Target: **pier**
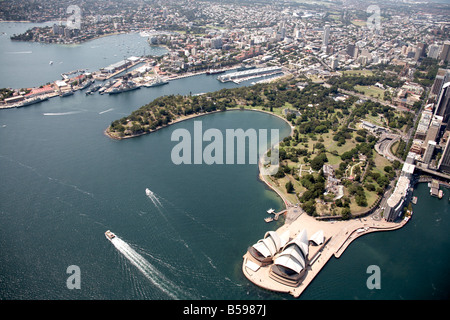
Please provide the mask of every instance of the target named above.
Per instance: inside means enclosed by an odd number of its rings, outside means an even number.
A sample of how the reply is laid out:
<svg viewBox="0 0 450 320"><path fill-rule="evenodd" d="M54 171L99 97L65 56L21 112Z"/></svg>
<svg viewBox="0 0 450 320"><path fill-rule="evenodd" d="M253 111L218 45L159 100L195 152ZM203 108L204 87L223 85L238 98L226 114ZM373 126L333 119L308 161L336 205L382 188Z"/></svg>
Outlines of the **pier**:
<svg viewBox="0 0 450 320"><path fill-rule="evenodd" d="M269 214L274 214L274 216L272 217L268 217L264 219L267 222L277 221L278 220L280 215L284 214L289 210L285 209L281 211L277 212L276 212L272 209L270 209L266 212Z"/></svg>

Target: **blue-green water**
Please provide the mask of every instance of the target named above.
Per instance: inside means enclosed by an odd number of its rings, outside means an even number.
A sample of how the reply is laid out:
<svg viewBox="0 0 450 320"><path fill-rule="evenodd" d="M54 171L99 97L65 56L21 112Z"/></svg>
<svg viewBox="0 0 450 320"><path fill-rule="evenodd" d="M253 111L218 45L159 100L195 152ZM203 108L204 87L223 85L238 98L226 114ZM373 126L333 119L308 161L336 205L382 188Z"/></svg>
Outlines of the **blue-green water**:
<svg viewBox="0 0 450 320"><path fill-rule="evenodd" d="M44 103L24 108L0 111L0 299L291 299L290 296L265 291L248 282L241 272L242 257L248 247L262 237L267 230L277 228L277 224L266 224L263 219L268 208L281 209L282 201L259 180L256 165L173 165L170 155L175 143L171 141L171 133L178 128L193 129L193 120L182 122L146 136L120 141L110 140L102 132L114 120L126 115L160 95L208 92L237 85L223 84L206 75L174 81L165 86L143 89L115 96L99 95L86 96L81 91L68 98L54 98ZM332 259L299 299L448 299L449 278L446 272L450 261L448 232L450 223L449 192L440 200L429 197L426 185L422 185L415 191L419 198L412 220L402 230L367 235L352 243L340 259ZM0 37L0 59L2 66L17 62L17 71L1 72L0 86L18 87L36 85L59 78L60 73L86 67L95 70L123 58L114 50L102 50L103 57L92 57L89 53L95 46L112 47L119 42L131 48L137 41L136 49L125 53L140 55L144 48L149 53L160 54L162 49L148 47L138 34L107 37L76 46L65 46L12 42L4 36ZM203 129L264 128L279 128L281 137L289 134L290 128L280 119L258 112L234 111L202 116ZM381 290L370 290L366 288L367 266L376 264L381 268ZM79 265L81 273L81 289L68 290L66 268L71 265ZM2 23L0 30L10 34L27 28L27 24ZM114 245L105 239L104 232L110 228L126 244ZM47 60L64 61L70 55L70 68L51 69ZM154 197L145 196L146 187L154 193ZM41 63L36 65L29 62L30 58ZM21 63L26 64L29 70L22 70Z"/></svg>

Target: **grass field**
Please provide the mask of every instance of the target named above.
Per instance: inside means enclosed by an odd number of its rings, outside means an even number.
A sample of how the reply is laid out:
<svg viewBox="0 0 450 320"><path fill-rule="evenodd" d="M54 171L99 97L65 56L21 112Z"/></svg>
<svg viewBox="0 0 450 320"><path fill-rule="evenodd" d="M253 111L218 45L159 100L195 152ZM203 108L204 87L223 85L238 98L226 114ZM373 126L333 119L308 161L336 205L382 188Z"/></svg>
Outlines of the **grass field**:
<svg viewBox="0 0 450 320"><path fill-rule="evenodd" d="M367 96L368 96L380 99L383 99L384 95L384 90L375 86L364 86L356 85L354 88L359 91L365 92L363 93Z"/></svg>

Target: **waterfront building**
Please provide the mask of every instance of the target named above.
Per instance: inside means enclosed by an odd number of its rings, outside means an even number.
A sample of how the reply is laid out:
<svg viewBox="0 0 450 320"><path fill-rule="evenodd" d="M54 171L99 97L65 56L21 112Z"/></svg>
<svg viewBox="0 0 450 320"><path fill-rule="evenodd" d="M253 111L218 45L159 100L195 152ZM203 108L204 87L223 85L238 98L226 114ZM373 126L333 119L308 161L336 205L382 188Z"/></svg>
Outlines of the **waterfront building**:
<svg viewBox="0 0 450 320"><path fill-rule="evenodd" d="M391 222L395 221L403 212L403 210L410 187L410 180L405 176L400 176L396 185L394 191L388 199L386 203L386 206L384 210L384 216L387 222Z"/></svg>
<svg viewBox="0 0 450 320"><path fill-rule="evenodd" d="M285 246L275 260L270 270L270 277L275 280L290 286L298 286L298 285L305 275L308 262L308 247L309 243L306 230L304 228L298 235Z"/></svg>
<svg viewBox="0 0 450 320"><path fill-rule="evenodd" d="M231 73L219 76L218 80L222 82L226 82L240 79L249 77L260 76L282 72L282 68L277 66L272 67L260 68L243 71Z"/></svg>
<svg viewBox="0 0 450 320"><path fill-rule="evenodd" d="M271 263L273 258L289 240L289 231L285 232L281 236L274 231L270 231L265 233L264 239L259 240L259 241L248 249L248 251L252 257L258 261L261 266L267 265Z"/></svg>
<svg viewBox="0 0 450 320"><path fill-rule="evenodd" d="M415 169L414 161L412 155L408 154L408 157L403 166L401 173L394 190L386 202L386 206L384 210L384 217L388 222L392 222L399 218L402 215L404 207L406 206L409 200L411 193L410 183L414 173Z"/></svg>
<svg viewBox="0 0 450 320"><path fill-rule="evenodd" d="M439 162L438 166L438 170L446 173L450 173L450 149L449 145L450 143L450 139L448 139L445 145L444 151Z"/></svg>

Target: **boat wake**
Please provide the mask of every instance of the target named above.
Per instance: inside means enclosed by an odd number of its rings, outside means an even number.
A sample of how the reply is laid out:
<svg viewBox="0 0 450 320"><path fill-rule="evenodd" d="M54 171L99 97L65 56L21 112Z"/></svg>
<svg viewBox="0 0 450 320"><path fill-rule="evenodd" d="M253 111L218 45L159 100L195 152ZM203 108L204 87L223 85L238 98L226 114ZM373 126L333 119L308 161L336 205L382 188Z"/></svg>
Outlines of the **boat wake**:
<svg viewBox="0 0 450 320"><path fill-rule="evenodd" d="M174 283L169 280L158 270L143 257L124 241L115 235L115 237L109 240L121 254L135 266L150 282L171 298L176 300L188 298L187 294L183 292L183 290Z"/></svg>
<svg viewBox="0 0 450 320"><path fill-rule="evenodd" d="M111 111L115 109L113 108L112 108L99 112L99 114L103 114Z"/></svg>
<svg viewBox="0 0 450 320"><path fill-rule="evenodd" d="M32 54L32 51L18 51L16 52L5 52L5 54Z"/></svg>
<svg viewBox="0 0 450 320"><path fill-rule="evenodd" d="M44 116L60 116L76 114L81 113L81 111L69 111L71 112L55 113L43 113Z"/></svg>
<svg viewBox="0 0 450 320"><path fill-rule="evenodd" d="M150 199L156 207L162 207L162 205L159 198L149 189L147 187L145 191L147 196Z"/></svg>

